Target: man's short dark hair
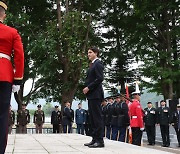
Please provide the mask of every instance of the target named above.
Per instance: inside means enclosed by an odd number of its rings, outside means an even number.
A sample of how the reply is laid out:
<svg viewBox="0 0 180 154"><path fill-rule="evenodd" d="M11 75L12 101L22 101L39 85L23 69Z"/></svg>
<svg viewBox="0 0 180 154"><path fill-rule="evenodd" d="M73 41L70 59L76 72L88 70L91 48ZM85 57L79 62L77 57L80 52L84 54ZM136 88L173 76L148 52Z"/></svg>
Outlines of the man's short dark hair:
<svg viewBox="0 0 180 154"><path fill-rule="evenodd" d="M98 48L96 47L91 47L87 50L91 50L95 53L97 53L97 57L99 57L100 52Z"/></svg>

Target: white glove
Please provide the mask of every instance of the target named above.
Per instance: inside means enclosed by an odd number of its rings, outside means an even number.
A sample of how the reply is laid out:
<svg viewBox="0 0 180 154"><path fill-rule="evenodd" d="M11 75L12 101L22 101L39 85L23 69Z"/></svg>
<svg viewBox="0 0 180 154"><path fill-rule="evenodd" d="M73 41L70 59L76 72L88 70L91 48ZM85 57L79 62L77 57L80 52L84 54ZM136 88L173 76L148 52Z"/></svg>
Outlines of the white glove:
<svg viewBox="0 0 180 154"><path fill-rule="evenodd" d="M130 129L132 127L128 126L127 129Z"/></svg>
<svg viewBox="0 0 180 154"><path fill-rule="evenodd" d="M14 93L19 91L20 89L20 85L13 85L12 88L12 92L14 92Z"/></svg>
<svg viewBox="0 0 180 154"><path fill-rule="evenodd" d="M141 131L144 131L144 128L140 128Z"/></svg>

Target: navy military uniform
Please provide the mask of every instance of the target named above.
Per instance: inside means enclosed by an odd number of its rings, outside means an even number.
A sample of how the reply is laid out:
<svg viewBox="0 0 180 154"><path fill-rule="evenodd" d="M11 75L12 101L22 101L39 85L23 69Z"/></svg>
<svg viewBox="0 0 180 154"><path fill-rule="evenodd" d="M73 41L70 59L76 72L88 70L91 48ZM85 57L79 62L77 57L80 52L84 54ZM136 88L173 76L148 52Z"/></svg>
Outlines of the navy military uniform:
<svg viewBox="0 0 180 154"><path fill-rule="evenodd" d="M101 105L102 109L102 114L103 126L104 130L103 131L103 136L106 137L106 133L105 135L106 131L106 128L105 128L107 124L107 116L108 118L107 109L107 105L109 104L106 103ZM106 101L105 99L104 101Z"/></svg>
<svg viewBox="0 0 180 154"><path fill-rule="evenodd" d="M69 132L67 133L72 133L72 123L74 120L74 112L71 108L65 107L63 113L63 117L62 121L63 125L63 132L65 133Z"/></svg>
<svg viewBox="0 0 180 154"><path fill-rule="evenodd" d="M121 101L119 101L121 102L117 104L117 109L116 107L117 112L116 110L118 116L117 125L119 130L119 134L118 141L125 142L125 138L127 138L127 131L126 133L127 129L127 128L130 124L130 120L128 112L129 111L128 106L126 103L127 102Z"/></svg>
<svg viewBox="0 0 180 154"><path fill-rule="evenodd" d="M43 112L40 108L41 108L41 105L36 106L38 107L39 109L34 112L34 123L36 127L36 133L42 133L42 127L45 121L45 119L44 110Z"/></svg>
<svg viewBox="0 0 180 154"><path fill-rule="evenodd" d="M111 139L112 130L111 123L112 119L113 107L113 103L108 103L106 109L107 107L107 111L106 114L107 112L105 119L105 123L106 131L105 136L106 134L106 138Z"/></svg>
<svg viewBox="0 0 180 154"><path fill-rule="evenodd" d="M89 117L89 111L87 110L85 110L85 122L84 126L85 130L85 134L88 136L91 136L92 132L92 130Z"/></svg>
<svg viewBox="0 0 180 154"><path fill-rule="evenodd" d="M55 111L53 111L51 115L51 123L53 126L53 133L59 133L60 131L60 127L62 120L62 116L61 111L57 110ZM58 107L59 106L55 106L56 110Z"/></svg>
<svg viewBox="0 0 180 154"><path fill-rule="evenodd" d="M177 109L172 115L172 125L173 125L177 135L177 138L179 146L180 148L180 104L177 105Z"/></svg>
<svg viewBox="0 0 180 154"><path fill-rule="evenodd" d="M163 144L162 146L169 147L170 145L169 130L169 125L171 122L171 115L169 107L159 107L157 110L157 123L160 124L161 133ZM162 100L161 102L163 102Z"/></svg>
<svg viewBox="0 0 180 154"><path fill-rule="evenodd" d="M30 123L30 117L29 110L28 109L22 110L24 109L20 109L19 111L18 109L17 116L17 124L19 128L19 133L26 134L27 132L27 124Z"/></svg>
<svg viewBox="0 0 180 154"><path fill-rule="evenodd" d="M111 116L112 114L111 121L111 127L112 131L111 138L113 140L117 140L118 132L118 119L117 106L117 102L114 102L111 107L112 107L111 110Z"/></svg>
<svg viewBox="0 0 180 154"><path fill-rule="evenodd" d="M148 108L148 107L144 109L144 117L145 129L146 131L149 144L150 145L154 145L155 143L155 136L156 132L155 131L156 129L155 125L157 121L157 113L156 109L152 107L153 108Z"/></svg>
<svg viewBox="0 0 180 154"><path fill-rule="evenodd" d="M8 125L8 133L11 134L12 130L12 126L14 125L15 121L15 112L14 111L10 109L9 112Z"/></svg>
<svg viewBox="0 0 180 154"><path fill-rule="evenodd" d="M86 116L85 118L86 114L85 116L85 110L83 109L77 109L75 112L75 122L76 120L78 134L80 134L84 135L84 128L85 120Z"/></svg>

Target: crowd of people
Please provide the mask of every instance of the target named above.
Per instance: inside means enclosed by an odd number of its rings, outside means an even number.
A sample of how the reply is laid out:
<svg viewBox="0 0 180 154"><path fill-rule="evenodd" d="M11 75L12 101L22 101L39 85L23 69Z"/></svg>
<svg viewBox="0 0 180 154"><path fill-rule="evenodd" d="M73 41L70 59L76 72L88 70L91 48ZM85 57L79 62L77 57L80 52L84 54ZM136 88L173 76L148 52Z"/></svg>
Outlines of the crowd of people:
<svg viewBox="0 0 180 154"><path fill-rule="evenodd" d="M102 109L102 115L104 131L102 136L112 140L131 143L137 145L141 145L142 133L144 130L147 133L148 145L155 145L156 135L156 125L160 126L160 129L162 137L162 147L170 147L169 128L170 124L173 126L176 132L179 145L180 147L180 104L177 105L177 111L171 112L169 107L166 106L166 103L163 99L161 102L161 107L157 108L154 108L152 102L148 102L146 108L142 109L141 104L137 105L139 96L139 94L133 94L134 98L132 103L127 103L125 98L121 95L111 96L104 99L101 105ZM59 106L56 105L54 110L51 115L51 123L53 127L53 133L72 133L72 124L76 122L76 129L78 134L86 135L91 136L92 131L89 116L88 110L83 109L81 103L78 104L78 108L74 112L71 108L71 104L66 101L65 106L63 111L60 111ZM17 123L18 133L27 133L27 125L30 121L30 116L28 108L27 110L25 104L22 104L22 109L17 111ZM37 105L37 109L34 113L33 121L35 125L36 129L36 133L42 133L43 125L45 121L45 116L44 112L41 108L41 105ZM14 111L10 107L9 114L9 133L11 133L13 124L15 123L15 115ZM134 106L133 103L137 103ZM137 108L132 107L137 106ZM130 135L132 131L132 136Z"/></svg>

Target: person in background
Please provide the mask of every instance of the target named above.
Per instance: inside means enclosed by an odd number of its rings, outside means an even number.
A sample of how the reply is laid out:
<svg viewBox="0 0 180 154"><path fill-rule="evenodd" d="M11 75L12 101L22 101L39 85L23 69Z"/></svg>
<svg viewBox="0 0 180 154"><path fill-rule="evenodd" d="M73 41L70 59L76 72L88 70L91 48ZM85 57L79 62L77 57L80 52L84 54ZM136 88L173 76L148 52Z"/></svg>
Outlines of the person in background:
<svg viewBox="0 0 180 154"><path fill-rule="evenodd" d="M53 133L59 133L60 131L60 126L62 122L62 115L60 109L59 111L59 106L57 105L55 105L55 109L56 110L52 111L51 118L51 123L53 126Z"/></svg>
<svg viewBox="0 0 180 154"><path fill-rule="evenodd" d="M76 109L75 114L75 119L77 127L77 131L79 135L80 134L84 135L84 131L85 117L85 111L86 110L82 109L82 105L80 102L78 105L78 109Z"/></svg>
<svg viewBox="0 0 180 154"><path fill-rule="evenodd" d="M12 132L12 128L15 122L15 113L12 109L11 104L9 108L9 112L8 125L9 126L8 129L9 127L8 132L10 135Z"/></svg>
<svg viewBox="0 0 180 154"><path fill-rule="evenodd" d="M180 148L180 104L177 104L177 109L172 115L172 124L175 130L177 135L178 145Z"/></svg>
<svg viewBox="0 0 180 154"><path fill-rule="evenodd" d="M24 70L24 55L23 44L21 38L21 37L16 29L8 26L4 24L4 21L6 17L6 12L8 8L8 7L5 0L0 0L0 154L4 154L6 149L8 134L8 120L9 108L11 97L11 93L14 92L18 92L22 83L23 76ZM13 60L13 65L12 63Z"/></svg>
<svg viewBox="0 0 180 154"><path fill-rule="evenodd" d="M169 125L170 125L172 116L170 112L170 108L168 107L166 107L166 102L163 100L161 100L161 108L160 106L157 110L157 124L160 125L161 134L163 143L162 146L165 147L169 147L170 145L169 129Z"/></svg>
<svg viewBox="0 0 180 154"><path fill-rule="evenodd" d="M143 115L142 108L140 102L140 92L133 92L132 94L134 98L132 103L129 108L130 122L130 126L132 130L132 144L140 146L141 144L142 136L144 128Z"/></svg>
<svg viewBox="0 0 180 154"><path fill-rule="evenodd" d="M119 133L118 141L122 142L126 142L127 140L127 127L129 127L130 123L129 113L128 113L129 111L128 106L124 97L120 96L116 96L118 97L116 98L118 103L117 105L118 121L118 125L117 123L118 127ZM121 95L123 92L122 90ZM125 92L124 93L125 95Z"/></svg>
<svg viewBox="0 0 180 154"><path fill-rule="evenodd" d="M41 105L38 105L37 108L38 108L34 113L34 123L36 127L36 131L37 135L38 133L42 134L42 128L45 121L45 117L44 112L41 108Z"/></svg>
<svg viewBox="0 0 180 154"><path fill-rule="evenodd" d="M155 145L156 128L155 126L157 122L157 113L156 109L152 106L152 102L148 102L147 105L147 106L144 110L144 118L145 128L147 135L148 141L148 145Z"/></svg>
<svg viewBox="0 0 180 154"><path fill-rule="evenodd" d="M17 124L19 127L19 133L23 134L27 134L27 124L30 123L30 116L29 111L30 110L26 109L26 105L24 102L22 105L22 109L18 110L17 113Z"/></svg>
<svg viewBox="0 0 180 154"><path fill-rule="evenodd" d="M71 108L71 105L69 101L68 101L66 102L65 103L65 107L63 111L63 117L62 121L63 127L63 133L72 133L72 123L74 120L74 112Z"/></svg>

